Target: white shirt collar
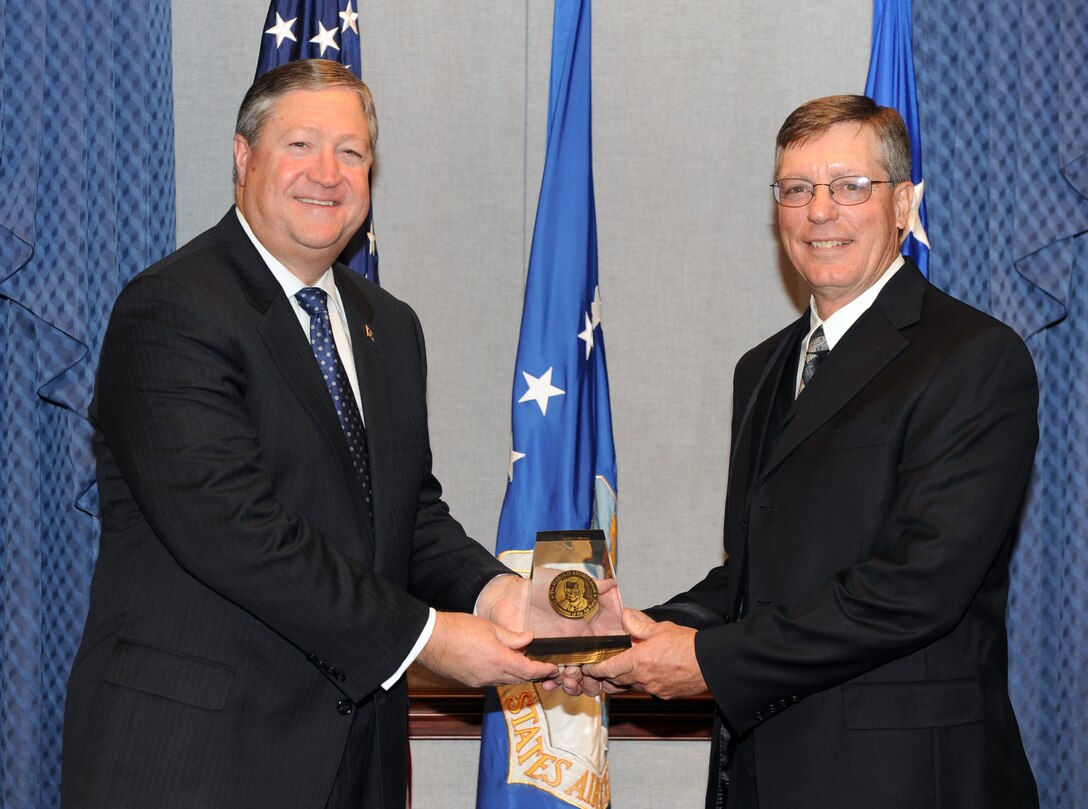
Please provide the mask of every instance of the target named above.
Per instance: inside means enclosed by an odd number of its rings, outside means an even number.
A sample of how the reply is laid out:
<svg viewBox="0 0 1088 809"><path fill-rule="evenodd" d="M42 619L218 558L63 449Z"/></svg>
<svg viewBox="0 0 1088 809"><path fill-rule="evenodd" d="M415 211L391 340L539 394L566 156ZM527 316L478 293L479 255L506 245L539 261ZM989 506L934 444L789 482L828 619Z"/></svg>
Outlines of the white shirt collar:
<svg viewBox="0 0 1088 809"><path fill-rule="evenodd" d="M241 225L281 287L282 287L289 300L294 301L294 295L300 290L307 286L268 251L255 235L240 209L236 205L235 210ZM323 289L335 304L338 310L342 313L343 309L335 283L331 265L313 286Z"/></svg>
<svg viewBox="0 0 1088 809"><path fill-rule="evenodd" d="M818 315L814 298L810 297L810 329L803 339L802 345L807 347L808 339L818 326L822 325L829 350L833 349L838 341L848 330L871 306L885 285L905 263L903 256L899 255L877 281L852 301L835 312L825 320L821 320Z"/></svg>

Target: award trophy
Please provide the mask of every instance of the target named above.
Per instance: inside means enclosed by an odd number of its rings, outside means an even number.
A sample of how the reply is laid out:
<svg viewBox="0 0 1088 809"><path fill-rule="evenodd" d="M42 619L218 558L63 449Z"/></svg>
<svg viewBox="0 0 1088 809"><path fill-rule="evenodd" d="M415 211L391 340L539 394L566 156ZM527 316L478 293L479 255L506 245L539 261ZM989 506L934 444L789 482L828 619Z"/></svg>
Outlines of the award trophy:
<svg viewBox="0 0 1088 809"><path fill-rule="evenodd" d="M544 531L537 534L532 560L530 605L526 627L534 633L534 639L525 650L530 659L567 665L597 662L629 648L632 643L621 624L622 605L606 540L602 530Z"/></svg>

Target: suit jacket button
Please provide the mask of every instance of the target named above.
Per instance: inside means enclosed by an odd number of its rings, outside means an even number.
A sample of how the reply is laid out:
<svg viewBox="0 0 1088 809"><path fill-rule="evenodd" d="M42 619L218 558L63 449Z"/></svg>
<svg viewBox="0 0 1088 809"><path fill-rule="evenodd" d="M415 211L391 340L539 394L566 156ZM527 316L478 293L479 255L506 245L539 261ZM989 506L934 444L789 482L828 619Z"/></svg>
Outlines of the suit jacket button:
<svg viewBox="0 0 1088 809"><path fill-rule="evenodd" d="M740 526L742 531L746 531L748 527L748 523L746 519L742 519L740 523Z"/></svg>
<svg viewBox="0 0 1088 809"><path fill-rule="evenodd" d="M761 711L757 711L754 717L757 722L760 722L764 721L764 715Z"/></svg>
<svg viewBox="0 0 1088 809"><path fill-rule="evenodd" d="M339 714L346 716L350 715L353 711L353 704L348 700L340 700L337 704L337 710Z"/></svg>

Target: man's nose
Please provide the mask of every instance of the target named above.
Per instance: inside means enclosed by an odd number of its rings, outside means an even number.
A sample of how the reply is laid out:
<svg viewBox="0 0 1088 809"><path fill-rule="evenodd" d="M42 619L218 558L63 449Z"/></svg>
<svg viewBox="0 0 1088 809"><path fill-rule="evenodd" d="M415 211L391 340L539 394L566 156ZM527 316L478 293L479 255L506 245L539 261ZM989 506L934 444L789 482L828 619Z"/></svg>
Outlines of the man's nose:
<svg viewBox="0 0 1088 809"><path fill-rule="evenodd" d="M808 206L808 217L811 221L820 222L827 221L835 218L838 213L838 204L834 201L829 187L825 185L818 185L813 190L813 197Z"/></svg>
<svg viewBox="0 0 1088 809"><path fill-rule="evenodd" d="M340 169L335 150L331 148L320 148L315 151L308 170L308 177L313 181L325 186L335 185L340 179Z"/></svg>

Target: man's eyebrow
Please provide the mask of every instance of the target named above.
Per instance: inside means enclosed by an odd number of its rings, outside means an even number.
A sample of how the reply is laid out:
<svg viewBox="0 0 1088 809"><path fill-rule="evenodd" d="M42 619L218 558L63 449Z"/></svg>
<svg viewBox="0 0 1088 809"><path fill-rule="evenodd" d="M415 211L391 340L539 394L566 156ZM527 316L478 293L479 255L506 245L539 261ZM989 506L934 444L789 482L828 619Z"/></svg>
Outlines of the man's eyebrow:
<svg viewBox="0 0 1088 809"><path fill-rule="evenodd" d="M324 127L313 125L298 125L284 130L284 137L290 137L301 133L310 134L331 134ZM358 140L369 144L369 137L367 133L346 133L337 139L341 141L354 140Z"/></svg>

